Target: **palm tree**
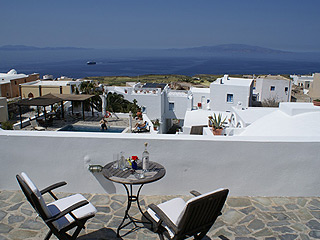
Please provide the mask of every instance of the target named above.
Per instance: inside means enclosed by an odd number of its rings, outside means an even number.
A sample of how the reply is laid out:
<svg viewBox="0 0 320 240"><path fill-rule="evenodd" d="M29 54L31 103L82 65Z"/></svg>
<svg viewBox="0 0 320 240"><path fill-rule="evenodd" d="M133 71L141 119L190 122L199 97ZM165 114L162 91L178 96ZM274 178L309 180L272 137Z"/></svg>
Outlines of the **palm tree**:
<svg viewBox="0 0 320 240"><path fill-rule="evenodd" d="M92 107L98 111L101 112L102 110L102 101L100 97L98 96L102 94L102 91L98 89L94 83L94 82L87 81L83 81L80 86L81 95L82 94L87 94L94 95L91 99L87 100L84 102L85 106L85 110L90 109L90 105L92 104Z"/></svg>
<svg viewBox="0 0 320 240"><path fill-rule="evenodd" d="M138 104L137 106L137 101L134 99L133 103L125 99L124 100L124 96L120 94L114 93L109 92L107 96L107 110L111 112L120 112L127 113L130 111L135 115L139 108Z"/></svg>

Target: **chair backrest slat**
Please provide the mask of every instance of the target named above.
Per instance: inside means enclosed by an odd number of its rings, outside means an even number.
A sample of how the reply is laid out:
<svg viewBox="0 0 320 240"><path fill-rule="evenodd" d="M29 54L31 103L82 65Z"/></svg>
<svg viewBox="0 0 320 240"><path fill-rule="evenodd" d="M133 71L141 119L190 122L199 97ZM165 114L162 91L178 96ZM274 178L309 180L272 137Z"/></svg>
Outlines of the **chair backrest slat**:
<svg viewBox="0 0 320 240"><path fill-rule="evenodd" d="M191 201L187 203L184 214L178 224L179 233L192 235L198 232L202 229L210 228L216 220L218 216L219 216L221 212L227 197L229 190L224 189L219 191L218 191L203 197L198 197Z"/></svg>
<svg viewBox="0 0 320 240"><path fill-rule="evenodd" d="M16 175L17 180L19 184L27 199L42 219L46 220L49 217L51 217L51 214L39 190L38 189L31 180L25 173L21 173L21 175Z"/></svg>
<svg viewBox="0 0 320 240"><path fill-rule="evenodd" d="M69 209L73 204L82 202L85 198L79 194L68 197L60 199L49 204L50 210L44 200L40 191L32 181L24 172L15 176L20 186L28 201L50 229L50 230L45 239L49 239L53 233L57 238L61 240L72 239L76 239L82 228L84 228L84 225L87 220L95 215L96 211L92 204L89 203L85 206L79 207L79 211L80 212L74 213L72 212L65 215L54 221L47 221L54 215L61 213L65 210ZM72 231L72 237L68 231L76 227L77 228Z"/></svg>

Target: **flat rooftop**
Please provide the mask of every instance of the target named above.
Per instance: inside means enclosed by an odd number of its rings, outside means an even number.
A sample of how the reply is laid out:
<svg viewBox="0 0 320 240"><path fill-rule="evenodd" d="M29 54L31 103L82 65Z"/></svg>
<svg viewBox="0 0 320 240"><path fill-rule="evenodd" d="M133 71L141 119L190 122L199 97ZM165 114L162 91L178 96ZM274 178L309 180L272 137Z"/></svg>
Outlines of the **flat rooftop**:
<svg viewBox="0 0 320 240"><path fill-rule="evenodd" d="M66 86L74 84L74 85L78 83L80 84L80 82L74 81L53 81L47 80L41 81L43 80L38 80L36 81L20 84L26 86L28 85L33 86Z"/></svg>
<svg viewBox="0 0 320 240"><path fill-rule="evenodd" d="M204 239L242 240L247 239L266 239L270 240L281 239L311 239L320 238L320 197L229 197L222 212L222 216L219 217ZM47 227L37 215L21 191L16 191L0 190L0 239L43 239L48 231ZM86 229L81 232L78 238L80 240L117 239L159 239L159 237L146 228L142 228L121 238L116 238L116 230L121 221L125 211L127 198L125 195L105 194L83 194L98 210L96 216L88 221L86 225ZM144 196L140 195L142 209L145 210L148 205L152 203L158 204L162 202L178 196ZM140 214L134 202L131 211L135 217L140 218ZM67 193L58 193L56 197L60 198L72 195ZM192 196L190 195L179 196L187 200ZM45 200L47 202L51 201L51 197L46 195Z"/></svg>
<svg viewBox="0 0 320 240"><path fill-rule="evenodd" d="M218 85L224 85L241 86L250 86L253 80L253 79L240 78L226 77L222 77L224 78L219 78L211 84Z"/></svg>

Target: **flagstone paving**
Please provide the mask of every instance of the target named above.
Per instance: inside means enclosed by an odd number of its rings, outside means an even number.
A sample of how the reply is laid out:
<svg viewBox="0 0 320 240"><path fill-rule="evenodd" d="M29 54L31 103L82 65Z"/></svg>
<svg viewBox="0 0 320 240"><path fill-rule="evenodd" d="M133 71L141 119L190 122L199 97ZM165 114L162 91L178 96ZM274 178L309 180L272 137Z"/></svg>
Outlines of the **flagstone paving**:
<svg viewBox="0 0 320 240"><path fill-rule="evenodd" d="M282 239L286 240L297 239L320 239L320 197L229 197L221 215L208 233L205 239L224 239L248 240L261 239L269 240ZM39 239L44 239L48 229L41 219L37 217L34 211L23 195L20 191L12 191L0 190L0 240ZM124 215L126 204L126 196L122 195L92 194L83 194L98 210L96 216L87 222L86 229L81 232L78 238L80 240L88 240L119 239L116 236L116 230ZM145 228L141 228L135 232L128 234L120 239L159 239L157 235ZM157 204L177 196L141 196L141 205L144 210L149 203L155 203ZM132 214L139 218L140 214L135 205L131 209ZM70 195L66 193L57 193L58 198L64 197ZM192 196L180 196L187 200ZM46 196L45 200L50 202L50 196Z"/></svg>

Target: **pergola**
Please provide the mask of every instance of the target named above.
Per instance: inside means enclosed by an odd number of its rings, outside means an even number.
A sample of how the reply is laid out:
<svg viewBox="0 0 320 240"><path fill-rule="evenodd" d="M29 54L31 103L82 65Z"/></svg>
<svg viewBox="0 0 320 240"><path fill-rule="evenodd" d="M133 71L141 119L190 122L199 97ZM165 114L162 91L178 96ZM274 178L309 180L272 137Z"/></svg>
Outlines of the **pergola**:
<svg viewBox="0 0 320 240"><path fill-rule="evenodd" d="M52 94L50 93L36 98L28 99L23 99L16 103L19 107L21 129L22 127L22 115L21 106L40 106L46 108L44 107L52 105L51 106L56 103L61 103L62 117L63 118L64 118L64 114L63 101L72 101L84 102L84 101L89 99L95 95L81 94L82 95L69 94ZM83 120L85 120L84 108L84 104L82 104L82 110ZM46 122L46 109L44 112L44 117ZM91 103L92 113L93 115L93 108ZM73 111L73 103L72 105L72 113Z"/></svg>

